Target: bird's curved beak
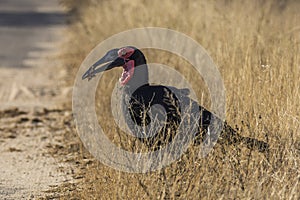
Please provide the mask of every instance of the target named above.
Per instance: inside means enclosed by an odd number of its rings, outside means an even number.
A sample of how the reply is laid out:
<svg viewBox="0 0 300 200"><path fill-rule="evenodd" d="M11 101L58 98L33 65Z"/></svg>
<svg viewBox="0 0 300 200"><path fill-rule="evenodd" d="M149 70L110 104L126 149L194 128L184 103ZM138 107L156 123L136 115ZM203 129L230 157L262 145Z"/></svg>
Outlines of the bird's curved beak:
<svg viewBox="0 0 300 200"><path fill-rule="evenodd" d="M118 50L120 49L114 49L110 51L103 57L96 62L83 74L82 79L82 80L86 79L91 80L96 74L104 71L109 70L115 67L122 66L126 63L125 62L124 58L122 58L118 57Z"/></svg>

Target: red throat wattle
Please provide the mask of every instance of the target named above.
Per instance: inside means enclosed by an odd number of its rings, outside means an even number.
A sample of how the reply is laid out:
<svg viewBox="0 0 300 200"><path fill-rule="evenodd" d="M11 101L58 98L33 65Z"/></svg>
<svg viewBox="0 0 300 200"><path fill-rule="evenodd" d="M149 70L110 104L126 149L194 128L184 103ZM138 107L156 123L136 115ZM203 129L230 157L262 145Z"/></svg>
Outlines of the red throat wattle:
<svg viewBox="0 0 300 200"><path fill-rule="evenodd" d="M127 84L127 83L132 77L134 73L134 62L135 61L131 60L127 62L126 62L124 66L123 67L123 71L120 79L119 80L121 84L122 86L123 84L123 86Z"/></svg>

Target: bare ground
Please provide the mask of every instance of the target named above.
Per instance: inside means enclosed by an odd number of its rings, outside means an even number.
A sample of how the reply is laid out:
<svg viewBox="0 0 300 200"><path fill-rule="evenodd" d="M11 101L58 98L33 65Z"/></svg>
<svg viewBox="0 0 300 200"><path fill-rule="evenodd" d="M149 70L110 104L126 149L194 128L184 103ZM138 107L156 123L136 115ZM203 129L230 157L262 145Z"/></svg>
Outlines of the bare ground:
<svg viewBox="0 0 300 200"><path fill-rule="evenodd" d="M57 58L63 37L65 26L60 24L43 28L39 28L36 32L37 36L43 35L42 39L35 41L33 45L35 50L28 51L25 59L20 59L22 67L18 66L6 66L0 65L0 158L0 199L27 199L50 198L59 198L61 194L53 190L63 184L71 184L76 182L76 178L73 168L76 163L67 161L73 160L67 154L78 150L78 145L72 143L74 139L70 138L66 141L65 134L71 130L72 122L72 117L70 109L71 88L66 86L65 81L67 74L65 69ZM44 11L48 12L55 9L55 12L63 12L57 5L51 6L47 5L39 8L38 12ZM59 149L65 154L58 154ZM13 28L1 27L8 30ZM6 45L2 45L2 51ZM11 63L15 64L14 59Z"/></svg>

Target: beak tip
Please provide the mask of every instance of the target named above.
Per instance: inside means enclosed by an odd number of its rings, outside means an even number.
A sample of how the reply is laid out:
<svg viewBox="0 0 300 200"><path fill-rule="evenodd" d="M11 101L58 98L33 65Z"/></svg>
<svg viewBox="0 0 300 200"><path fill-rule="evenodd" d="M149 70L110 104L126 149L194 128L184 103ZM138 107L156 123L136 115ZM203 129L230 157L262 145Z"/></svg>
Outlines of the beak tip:
<svg viewBox="0 0 300 200"><path fill-rule="evenodd" d="M82 80L86 79L91 80L94 76L95 78L96 74L113 68L114 67L119 66L124 64L124 59L120 60L120 59L118 56L118 50L120 49L114 49L110 51L103 57L95 63L83 74L82 79ZM101 66L97 69L95 68L99 66Z"/></svg>
<svg viewBox="0 0 300 200"><path fill-rule="evenodd" d="M82 77L82 81L83 80L87 78L87 75L85 73Z"/></svg>
<svg viewBox="0 0 300 200"><path fill-rule="evenodd" d="M88 71L82 76L82 80L87 79L89 82L94 76L95 78L95 74L94 74L89 71Z"/></svg>
<svg viewBox="0 0 300 200"><path fill-rule="evenodd" d="M96 75L92 72L94 72L92 68L89 68L82 76L82 80L87 79L89 80L95 76Z"/></svg>

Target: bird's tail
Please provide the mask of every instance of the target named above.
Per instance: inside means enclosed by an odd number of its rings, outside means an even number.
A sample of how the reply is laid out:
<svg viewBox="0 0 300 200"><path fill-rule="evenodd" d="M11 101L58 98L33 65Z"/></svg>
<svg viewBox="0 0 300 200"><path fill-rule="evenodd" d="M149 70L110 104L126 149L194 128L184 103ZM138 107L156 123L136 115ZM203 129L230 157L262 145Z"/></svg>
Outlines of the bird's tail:
<svg viewBox="0 0 300 200"><path fill-rule="evenodd" d="M231 145L237 145L241 144L246 145L247 148L253 150L257 150L260 152L267 152L269 149L269 144L266 142L253 138L249 137L245 137L239 134L238 131L233 128L226 123L224 124L224 128L220 135L219 140L222 144L223 143Z"/></svg>

